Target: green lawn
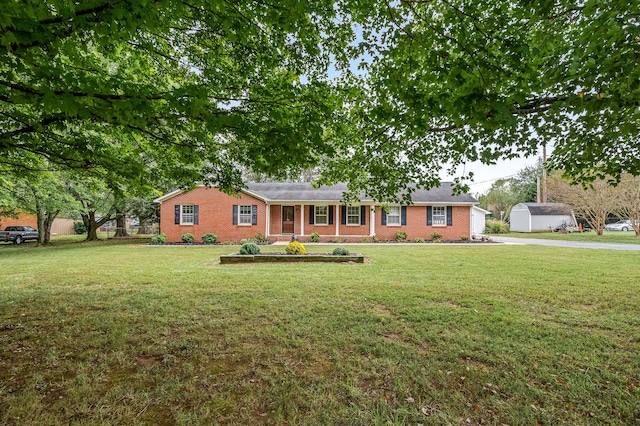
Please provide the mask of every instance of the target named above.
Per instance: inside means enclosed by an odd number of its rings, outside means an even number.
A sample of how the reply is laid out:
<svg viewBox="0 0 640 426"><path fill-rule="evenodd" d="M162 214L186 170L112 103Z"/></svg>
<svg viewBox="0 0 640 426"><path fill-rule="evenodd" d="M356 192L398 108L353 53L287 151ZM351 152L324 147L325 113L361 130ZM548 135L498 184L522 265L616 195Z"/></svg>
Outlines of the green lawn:
<svg viewBox="0 0 640 426"><path fill-rule="evenodd" d="M582 241L587 242L616 243L629 244L640 244L640 237L637 237L633 231L628 231L624 232L620 231L604 231L603 235L598 235L593 231L580 233L566 233L566 234L554 232L544 232L528 233L512 232L504 234L496 234L496 236L512 237L517 238L531 238L555 240Z"/></svg>
<svg viewBox="0 0 640 426"><path fill-rule="evenodd" d="M625 425L640 423L640 253L531 246L429 244L349 247L370 257L366 264L296 264L218 265L218 257L238 247L163 247L99 242L90 244L64 244L46 249L0 245L0 424L15 425L255 424L346 425L396 424ZM330 251L336 246L312 246L309 251Z"/></svg>

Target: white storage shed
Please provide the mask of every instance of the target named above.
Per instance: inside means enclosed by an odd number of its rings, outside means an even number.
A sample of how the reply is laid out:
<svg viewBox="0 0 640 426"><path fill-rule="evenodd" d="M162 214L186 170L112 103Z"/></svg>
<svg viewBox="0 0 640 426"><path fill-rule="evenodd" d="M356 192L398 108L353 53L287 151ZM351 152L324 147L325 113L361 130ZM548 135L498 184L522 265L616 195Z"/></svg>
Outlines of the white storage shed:
<svg viewBox="0 0 640 426"><path fill-rule="evenodd" d="M526 232L547 231L557 228L565 221L573 221L572 211L571 207L565 204L557 203L519 203L512 208L510 215L510 230L514 232Z"/></svg>

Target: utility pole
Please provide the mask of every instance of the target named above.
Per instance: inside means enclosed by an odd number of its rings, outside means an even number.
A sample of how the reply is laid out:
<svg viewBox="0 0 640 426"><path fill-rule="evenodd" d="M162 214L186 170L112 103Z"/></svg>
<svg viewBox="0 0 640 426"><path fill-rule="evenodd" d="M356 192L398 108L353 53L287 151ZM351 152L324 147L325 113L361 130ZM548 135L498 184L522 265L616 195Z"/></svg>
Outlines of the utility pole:
<svg viewBox="0 0 640 426"><path fill-rule="evenodd" d="M546 152L546 144L543 145L542 172L542 202L545 203L547 202L547 182L546 161L547 157Z"/></svg>

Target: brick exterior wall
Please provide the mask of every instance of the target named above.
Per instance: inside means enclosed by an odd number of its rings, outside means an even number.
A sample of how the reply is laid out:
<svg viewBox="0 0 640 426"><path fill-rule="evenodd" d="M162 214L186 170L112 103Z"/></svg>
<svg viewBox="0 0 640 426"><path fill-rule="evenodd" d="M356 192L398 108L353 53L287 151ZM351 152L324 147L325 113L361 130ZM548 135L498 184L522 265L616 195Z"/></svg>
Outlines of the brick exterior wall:
<svg viewBox="0 0 640 426"><path fill-rule="evenodd" d="M168 242L181 242L181 236L186 233L193 234L196 242L202 242L201 236L206 233L213 233L217 235L218 242L231 241L237 242L244 238L253 238L258 232L266 236L266 204L262 201L244 193L238 197L227 195L213 188L199 187L189 192L182 193L162 202L160 214L160 232L166 234ZM174 205L192 204L199 206L199 223L192 225L174 225ZM232 225L232 219L233 205L240 205L240 204L257 205L257 225Z"/></svg>
<svg viewBox="0 0 640 426"><path fill-rule="evenodd" d="M269 235L267 235L265 202L244 193L239 197L230 196L212 188L199 187L187 193L181 193L162 202L161 213L160 230L167 235L167 242L180 242L182 234L189 233L194 235L196 241L201 241L201 236L206 233L216 233L219 242L230 241L237 242L245 238L252 238L259 233L270 237L271 241L289 241L292 234L282 234L282 205L269 205ZM407 225L382 225L382 212L378 205L375 210L375 236L381 240L395 240L397 231L406 231L408 240L419 238L430 240L432 231L439 233L444 240L457 240L464 236L470 237L471 206L452 206L452 226L427 226L427 206L406 206ZM333 205L333 224L319 225L309 223L310 211L309 204L304 204L304 218L301 217L301 204L290 203L295 207L294 232L302 242L307 242L311 233L317 232L325 242L337 239L347 242L361 242L370 235L371 227L370 206L367 206L366 224L357 226L341 224L341 205ZM199 206L199 223L192 225L174 225L174 205L192 204ZM233 206L241 204L257 205L257 225L232 225ZM336 237L336 223L340 234ZM304 234L301 233L303 221Z"/></svg>
<svg viewBox="0 0 640 426"><path fill-rule="evenodd" d="M391 225L382 225L382 213L381 209L377 209L375 215L375 233L378 238L382 240L395 240L395 235L397 231L403 231L407 233L407 240L413 240L417 238L422 238L426 240L432 240L430 235L433 231L439 233L444 240L458 240L463 236L470 237L470 218L471 206L452 206L452 226L427 226L427 206L407 206L407 225L403 226Z"/></svg>
<svg viewBox="0 0 640 426"><path fill-rule="evenodd" d="M30 226L36 229L38 228L37 219L35 215L23 213L20 213L17 219L5 217L0 220L0 229L4 229L8 226Z"/></svg>

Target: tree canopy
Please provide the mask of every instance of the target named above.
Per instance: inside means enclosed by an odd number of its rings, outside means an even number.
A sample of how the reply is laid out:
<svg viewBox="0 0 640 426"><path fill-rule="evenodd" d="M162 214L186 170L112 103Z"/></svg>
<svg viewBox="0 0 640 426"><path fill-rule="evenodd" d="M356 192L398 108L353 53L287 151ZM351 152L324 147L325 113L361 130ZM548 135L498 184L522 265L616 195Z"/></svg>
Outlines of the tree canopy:
<svg viewBox="0 0 640 426"><path fill-rule="evenodd" d="M542 143L555 146L550 163L577 180L640 173L640 65L640 6L639 2L546 0L493 1L487 0L406 0L394 2L375 0L260 1L158 0L43 0L5 3L0 24L0 164L9 169L36 169L44 156L48 164L97 171L114 186L119 179L146 184L163 177L185 187L199 181L230 189L241 184L242 167L278 178L322 164L320 183L347 181L355 194L362 190L383 201L403 191L410 182L426 188L437 184L443 166L464 180L472 177L462 166L478 159L490 165L498 159L535 154ZM360 74L348 72L354 61L362 61ZM332 81L329 70L335 68L338 76Z"/></svg>
<svg viewBox="0 0 640 426"><path fill-rule="evenodd" d="M617 178L624 172L640 174L640 145L637 137L640 123L640 2L589 1L406 0L392 3L372 23L362 48L371 55L371 60L362 62L366 73L357 84L364 84L366 92L355 92L351 115L354 125L332 167L333 173L377 193L385 189L379 182L400 188L410 181L430 185L438 175L432 172L446 166L455 175L465 178L464 164L476 160L491 164L497 160L536 154L542 144L554 144L553 154L547 165L564 170L567 176L582 182L605 176Z"/></svg>
<svg viewBox="0 0 640 426"><path fill-rule="evenodd" d="M325 142L323 127L342 106L326 78L330 55L339 60L352 28L340 23L339 13L330 1L235 2L199 0L180 1L174 0L48 0L5 3L0 21L0 161L6 169L37 169L33 161L45 157L48 164L91 170L119 178L152 183L160 174L186 186L200 180L228 188L241 183L238 163L275 175L293 167L306 168L321 155L331 154L331 146Z"/></svg>

